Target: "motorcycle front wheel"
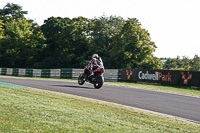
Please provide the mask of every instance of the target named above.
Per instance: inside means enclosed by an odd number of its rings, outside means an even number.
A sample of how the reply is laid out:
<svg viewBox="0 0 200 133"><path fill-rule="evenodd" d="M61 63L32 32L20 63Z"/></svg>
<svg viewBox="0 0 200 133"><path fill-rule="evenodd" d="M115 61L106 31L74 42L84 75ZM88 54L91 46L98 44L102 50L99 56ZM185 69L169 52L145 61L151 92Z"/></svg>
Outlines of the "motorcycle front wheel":
<svg viewBox="0 0 200 133"><path fill-rule="evenodd" d="M80 74L78 80L78 84L80 85L82 85L86 82L82 79L84 79L84 75L82 74Z"/></svg>
<svg viewBox="0 0 200 133"><path fill-rule="evenodd" d="M98 89L102 87L103 85L103 77L102 76L98 76L97 82L98 81L95 85L94 83L94 88Z"/></svg>

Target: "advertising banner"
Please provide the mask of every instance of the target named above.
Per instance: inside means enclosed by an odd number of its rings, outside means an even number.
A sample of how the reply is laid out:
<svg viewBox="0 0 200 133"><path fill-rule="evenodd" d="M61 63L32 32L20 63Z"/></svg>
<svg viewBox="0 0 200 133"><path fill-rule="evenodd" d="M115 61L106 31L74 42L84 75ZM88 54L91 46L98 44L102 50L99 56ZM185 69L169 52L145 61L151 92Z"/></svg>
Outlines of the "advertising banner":
<svg viewBox="0 0 200 133"><path fill-rule="evenodd" d="M181 71L181 80L180 84L183 85L196 86L200 86L200 72L186 71Z"/></svg>
<svg viewBox="0 0 200 133"><path fill-rule="evenodd" d="M141 69L127 69L123 68L121 74L121 80L124 81L141 82L159 83L163 84L180 85L198 86L200 86L200 72L183 71L165 70L159 70Z"/></svg>

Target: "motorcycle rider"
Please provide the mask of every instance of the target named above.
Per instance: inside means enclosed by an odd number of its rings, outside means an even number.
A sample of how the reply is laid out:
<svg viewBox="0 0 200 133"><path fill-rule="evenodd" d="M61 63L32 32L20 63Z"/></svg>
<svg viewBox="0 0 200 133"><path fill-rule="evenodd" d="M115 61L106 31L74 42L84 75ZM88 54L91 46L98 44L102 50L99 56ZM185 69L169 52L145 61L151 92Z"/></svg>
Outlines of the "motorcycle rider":
<svg viewBox="0 0 200 133"><path fill-rule="evenodd" d="M103 61L102 60L100 56L97 55L99 54L93 54L92 57L92 59L89 64L90 64L91 71L91 75L90 76L94 75L94 70L99 69L102 71L104 71Z"/></svg>
<svg viewBox="0 0 200 133"><path fill-rule="evenodd" d="M88 67L90 72L89 73L91 74L87 74L88 72L85 72L87 75L86 76L85 80L89 80L87 79L94 75L94 71L97 69L98 69L103 72L104 72L104 67L103 62L100 56L97 55L99 54L93 54L92 56L92 60L89 62Z"/></svg>

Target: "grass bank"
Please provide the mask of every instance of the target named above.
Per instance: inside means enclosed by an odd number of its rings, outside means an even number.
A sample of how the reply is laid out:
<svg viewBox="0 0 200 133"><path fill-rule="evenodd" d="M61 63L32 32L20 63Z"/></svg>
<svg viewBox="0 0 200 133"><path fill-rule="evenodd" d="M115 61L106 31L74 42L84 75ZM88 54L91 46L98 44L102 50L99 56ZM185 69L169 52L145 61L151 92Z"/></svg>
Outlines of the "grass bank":
<svg viewBox="0 0 200 133"><path fill-rule="evenodd" d="M89 132L93 133L96 132L103 133L107 132L112 133L118 133L139 132L143 133L152 132L171 132L175 133L184 132L191 132L196 133L200 131L200 125L166 116L147 112L113 104L79 97L75 96L52 92L40 90L19 88L8 87L4 86L0 86L0 132L13 132L17 133L30 132L46 132L50 133L59 132L71 132L84 133Z"/></svg>
<svg viewBox="0 0 200 133"><path fill-rule="evenodd" d="M124 87L128 87L140 89L143 89L156 91L165 92L177 94L185 95L189 96L200 97L200 88L193 88L185 86L177 86L179 85L175 86L164 85L148 84L136 83L120 82L107 82L104 84L111 85L120 86Z"/></svg>

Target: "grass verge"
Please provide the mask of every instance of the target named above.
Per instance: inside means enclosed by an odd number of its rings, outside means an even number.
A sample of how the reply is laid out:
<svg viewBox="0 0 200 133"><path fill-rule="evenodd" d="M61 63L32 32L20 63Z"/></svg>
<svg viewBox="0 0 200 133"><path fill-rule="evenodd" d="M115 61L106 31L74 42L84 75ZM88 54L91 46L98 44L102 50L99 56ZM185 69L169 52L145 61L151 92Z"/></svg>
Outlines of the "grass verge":
<svg viewBox="0 0 200 133"><path fill-rule="evenodd" d="M0 86L0 132L17 132L21 133L26 132L70 132L76 132L81 133L90 132L94 133L95 132L103 133L108 132L117 132L121 133L126 132L139 132L143 133L150 132L171 132L175 133L184 132L200 132L200 125L166 116L130 108L113 104L70 95L53 92L32 89L16 88L4 86Z"/></svg>
<svg viewBox="0 0 200 133"><path fill-rule="evenodd" d="M110 85L120 86L124 87L128 87L140 89L152 90L155 91L166 92L171 93L184 95L196 97L200 97L200 88L193 88L185 86L174 86L164 85L148 84L136 83L120 82L105 82L105 84Z"/></svg>

